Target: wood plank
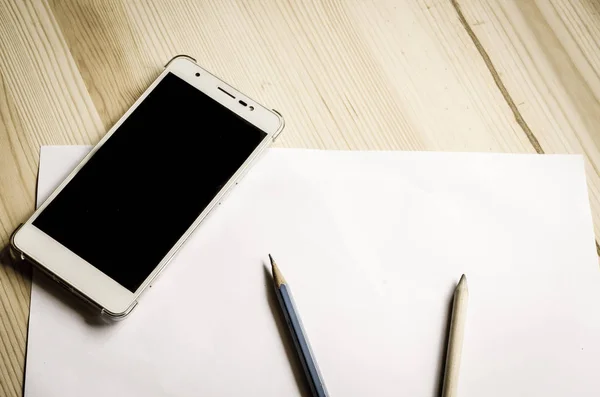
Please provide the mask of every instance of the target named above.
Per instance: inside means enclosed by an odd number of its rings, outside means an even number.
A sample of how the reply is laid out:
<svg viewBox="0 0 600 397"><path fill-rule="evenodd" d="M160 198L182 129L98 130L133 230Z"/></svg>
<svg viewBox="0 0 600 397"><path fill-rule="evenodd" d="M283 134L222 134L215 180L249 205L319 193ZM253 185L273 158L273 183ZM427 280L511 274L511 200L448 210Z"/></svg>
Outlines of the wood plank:
<svg viewBox="0 0 600 397"><path fill-rule="evenodd" d="M51 6L63 30L67 42L106 127L118 118L158 73L161 65L175 54L186 53L198 58L199 63L251 96L280 110L286 118L287 127L280 141L280 146L337 149L382 149L533 152L532 147L504 101L479 54L457 18L455 10L448 1L438 1L431 5L411 1L343 2L224 2L218 1L186 2L175 8L169 2L147 1L91 3L80 0L70 2L52 1Z"/></svg>
<svg viewBox="0 0 600 397"><path fill-rule="evenodd" d="M463 0L458 2L463 13L481 45L489 54L491 63L500 76L508 94L539 143L539 151L546 153L579 153L585 156L588 185L596 236L600 236L600 108L600 3L596 1L567 0L557 1L540 0L506 1L499 2L492 0L481 1Z"/></svg>
<svg viewBox="0 0 600 397"><path fill-rule="evenodd" d="M29 269L20 263L15 264L9 257L6 245L13 230L30 215L34 207L34 197L40 144L93 143L99 138L103 127L54 19L45 2L17 2L10 0L1 0L0 6L0 111L0 247L4 247L0 253L0 396L20 396L22 391L30 289Z"/></svg>

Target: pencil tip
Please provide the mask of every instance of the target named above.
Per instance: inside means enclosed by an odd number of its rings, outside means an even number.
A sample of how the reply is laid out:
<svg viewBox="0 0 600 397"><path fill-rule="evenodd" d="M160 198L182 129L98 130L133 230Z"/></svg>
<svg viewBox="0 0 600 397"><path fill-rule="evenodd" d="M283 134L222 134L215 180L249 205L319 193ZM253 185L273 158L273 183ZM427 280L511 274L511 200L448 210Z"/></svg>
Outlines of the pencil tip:
<svg viewBox="0 0 600 397"><path fill-rule="evenodd" d="M459 288L466 289L467 287L467 279L465 274L462 274L462 275L458 283L456 288L459 289Z"/></svg>
<svg viewBox="0 0 600 397"><path fill-rule="evenodd" d="M279 269L275 261L271 255L272 254L269 254L269 258L271 263L272 268L272 272L274 280L275 283L277 287L281 286L282 284L286 284L285 278L284 278Z"/></svg>

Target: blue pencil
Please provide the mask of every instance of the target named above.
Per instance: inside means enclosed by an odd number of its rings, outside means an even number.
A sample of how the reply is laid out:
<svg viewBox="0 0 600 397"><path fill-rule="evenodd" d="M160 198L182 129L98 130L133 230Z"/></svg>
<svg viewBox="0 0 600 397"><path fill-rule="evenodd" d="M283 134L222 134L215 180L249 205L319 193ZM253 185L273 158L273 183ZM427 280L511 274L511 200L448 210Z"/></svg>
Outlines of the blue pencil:
<svg viewBox="0 0 600 397"><path fill-rule="evenodd" d="M271 255L269 254L275 288L279 303L281 307L294 342L295 347L303 368L313 396L318 397L327 397L328 393L314 355L311 348L292 298L291 292L277 265Z"/></svg>

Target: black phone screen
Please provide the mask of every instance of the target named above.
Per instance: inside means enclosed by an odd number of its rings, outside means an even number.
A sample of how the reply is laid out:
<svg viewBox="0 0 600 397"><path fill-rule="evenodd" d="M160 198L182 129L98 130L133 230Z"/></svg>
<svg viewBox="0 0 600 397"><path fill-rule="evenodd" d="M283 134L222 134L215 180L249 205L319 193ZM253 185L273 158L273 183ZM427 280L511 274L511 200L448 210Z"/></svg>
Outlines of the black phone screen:
<svg viewBox="0 0 600 397"><path fill-rule="evenodd" d="M162 80L33 222L35 226L129 290L134 293L266 136L262 131L170 72Z"/></svg>

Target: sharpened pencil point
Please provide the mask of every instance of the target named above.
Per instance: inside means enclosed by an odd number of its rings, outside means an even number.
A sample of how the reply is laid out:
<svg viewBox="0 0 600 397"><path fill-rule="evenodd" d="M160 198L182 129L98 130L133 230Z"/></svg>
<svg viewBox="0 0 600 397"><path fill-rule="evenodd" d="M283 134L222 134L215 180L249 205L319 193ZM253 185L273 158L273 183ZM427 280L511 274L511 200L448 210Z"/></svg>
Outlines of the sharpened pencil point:
<svg viewBox="0 0 600 397"><path fill-rule="evenodd" d="M457 285L456 289L461 289L468 290L466 274L463 274L460 279L458 284Z"/></svg>
<svg viewBox="0 0 600 397"><path fill-rule="evenodd" d="M286 280L285 279L281 273L275 261L271 255L272 254L269 254L269 258L271 263L272 268L272 272L274 280L275 283L277 287L281 286L282 284L286 284Z"/></svg>

